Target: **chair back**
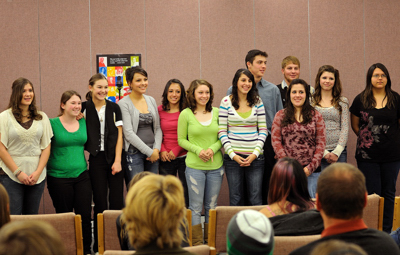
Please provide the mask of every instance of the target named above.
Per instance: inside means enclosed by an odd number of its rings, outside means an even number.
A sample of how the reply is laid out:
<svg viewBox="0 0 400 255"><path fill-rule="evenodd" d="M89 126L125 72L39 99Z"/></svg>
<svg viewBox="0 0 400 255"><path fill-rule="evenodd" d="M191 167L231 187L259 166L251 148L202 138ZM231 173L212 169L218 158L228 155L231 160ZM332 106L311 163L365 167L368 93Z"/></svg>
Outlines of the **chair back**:
<svg viewBox="0 0 400 255"><path fill-rule="evenodd" d="M265 207L263 206L218 206L214 209L211 209L209 213L209 229L208 233L209 241L208 245L216 249L216 253L226 252L226 233L229 221L235 214L242 210L248 209L252 209L258 211Z"/></svg>
<svg viewBox="0 0 400 255"><path fill-rule="evenodd" d="M376 194L371 194L373 195L368 195L367 200L367 204L363 211L363 219L366 225L370 228L381 230L382 230L383 216L383 212L384 198Z"/></svg>
<svg viewBox="0 0 400 255"><path fill-rule="evenodd" d="M275 242L273 254L276 255L286 255L290 253L292 251L307 244L312 242L321 238L321 236L319 235L307 235L305 236L275 236L274 238L274 242Z"/></svg>
<svg viewBox="0 0 400 255"><path fill-rule="evenodd" d="M211 250L213 250L207 245L198 245L200 246L186 247L182 248L192 253L199 255L209 255ZM135 251L124 251L112 250L108 250L104 252L104 255L130 255L135 254Z"/></svg>
<svg viewBox="0 0 400 255"><path fill-rule="evenodd" d="M47 222L53 226L57 230L60 235L65 246L66 253L69 255L84 255L83 247L82 226L81 220L81 216L71 212L68 213L49 214L27 215L11 215L11 221L20 221L24 220L29 221L43 221Z"/></svg>
<svg viewBox="0 0 400 255"><path fill-rule="evenodd" d="M394 213L393 220L393 224L392 231L393 231L400 227L400 197L395 197Z"/></svg>
<svg viewBox="0 0 400 255"><path fill-rule="evenodd" d="M121 250L121 248L118 237L119 234L117 230L116 221L119 215L122 214L122 210L105 210L104 212L97 215L98 229L98 248L99 254L103 254L105 250Z"/></svg>

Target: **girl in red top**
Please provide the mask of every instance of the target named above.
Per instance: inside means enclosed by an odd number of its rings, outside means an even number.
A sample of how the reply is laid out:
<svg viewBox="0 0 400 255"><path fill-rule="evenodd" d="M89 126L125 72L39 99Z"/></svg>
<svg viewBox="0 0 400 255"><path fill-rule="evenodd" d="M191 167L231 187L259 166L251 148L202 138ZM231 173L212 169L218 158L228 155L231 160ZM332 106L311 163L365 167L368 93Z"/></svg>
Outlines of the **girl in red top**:
<svg viewBox="0 0 400 255"><path fill-rule="evenodd" d="M168 174L176 176L178 174L184 188L184 193L186 206L188 209L188 191L185 173L186 166L185 162L187 151L178 145L177 136L177 131L178 119L181 111L186 108L186 96L185 89L181 81L177 79L170 79L166 85L162 97L162 104L158 108L160 119L160 124L163 135L163 137L160 154L161 161L160 164L160 174L166 175Z"/></svg>

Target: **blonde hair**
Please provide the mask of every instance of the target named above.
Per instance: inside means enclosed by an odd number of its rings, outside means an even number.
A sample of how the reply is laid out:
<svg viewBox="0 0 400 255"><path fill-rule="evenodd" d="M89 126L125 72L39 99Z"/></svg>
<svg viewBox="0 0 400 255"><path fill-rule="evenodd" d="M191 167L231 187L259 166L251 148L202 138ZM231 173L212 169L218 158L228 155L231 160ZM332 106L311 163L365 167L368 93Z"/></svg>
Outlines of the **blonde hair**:
<svg viewBox="0 0 400 255"><path fill-rule="evenodd" d="M179 228L183 221L184 216L185 204L183 193L183 187L179 179L173 176L147 175L131 187L126 197L126 206L123 210L123 220L126 224L130 242L136 249L143 247L155 240L157 245L161 249L166 248L174 248L179 247L183 238L183 235Z"/></svg>
<svg viewBox="0 0 400 255"><path fill-rule="evenodd" d="M12 221L1 228L0 233L0 255L38 255L36 254L45 255L64 255L66 254L64 246L58 233L49 223L42 221Z"/></svg>
<svg viewBox="0 0 400 255"><path fill-rule="evenodd" d="M334 239L322 242L315 246L315 248L311 251L310 255L329 255L333 254L340 255L367 255L367 253L358 245L353 243L349 243L339 240L332 240Z"/></svg>
<svg viewBox="0 0 400 255"><path fill-rule="evenodd" d="M7 223L10 222L9 202L9 198L8 194L6 190L2 184L0 184L0 228Z"/></svg>

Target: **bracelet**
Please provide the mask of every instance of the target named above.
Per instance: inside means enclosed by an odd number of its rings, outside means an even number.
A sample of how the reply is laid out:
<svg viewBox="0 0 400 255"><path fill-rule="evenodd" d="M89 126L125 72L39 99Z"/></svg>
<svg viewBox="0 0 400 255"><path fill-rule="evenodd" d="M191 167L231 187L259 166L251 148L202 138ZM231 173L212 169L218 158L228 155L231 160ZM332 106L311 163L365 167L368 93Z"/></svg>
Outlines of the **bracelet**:
<svg viewBox="0 0 400 255"><path fill-rule="evenodd" d="M22 172L20 169L17 174L15 175L18 179L18 177Z"/></svg>
<svg viewBox="0 0 400 255"><path fill-rule="evenodd" d="M19 173L20 172L21 172L20 168L18 167L13 173L16 177Z"/></svg>

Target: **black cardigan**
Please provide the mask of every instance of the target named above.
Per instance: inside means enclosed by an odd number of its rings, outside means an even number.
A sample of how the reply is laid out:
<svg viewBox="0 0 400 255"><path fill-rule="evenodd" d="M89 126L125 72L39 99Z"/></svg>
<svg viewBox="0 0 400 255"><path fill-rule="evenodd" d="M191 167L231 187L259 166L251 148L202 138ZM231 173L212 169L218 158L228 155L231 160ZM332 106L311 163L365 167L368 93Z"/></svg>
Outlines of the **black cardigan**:
<svg viewBox="0 0 400 255"><path fill-rule="evenodd" d="M115 150L118 138L118 129L115 125L115 121L122 121L122 115L119 107L116 103L106 100L105 122L104 141L104 148L106 159L109 164L113 163L115 158ZM92 156L96 156L99 151L101 147L100 130L100 122L97 111L94 104L91 100L82 103L82 112L86 111L87 141L85 145L85 150L87 150Z"/></svg>

